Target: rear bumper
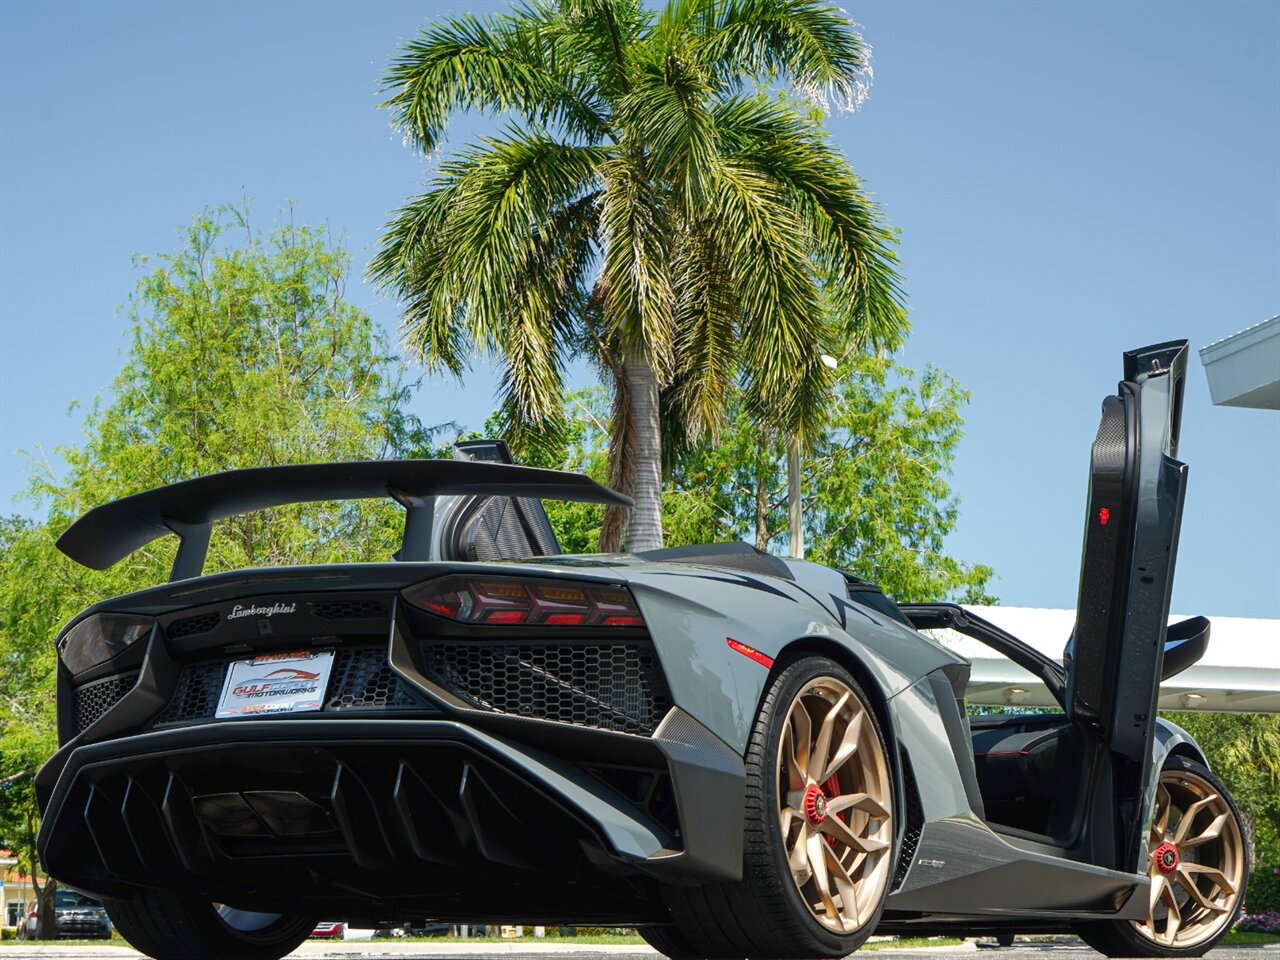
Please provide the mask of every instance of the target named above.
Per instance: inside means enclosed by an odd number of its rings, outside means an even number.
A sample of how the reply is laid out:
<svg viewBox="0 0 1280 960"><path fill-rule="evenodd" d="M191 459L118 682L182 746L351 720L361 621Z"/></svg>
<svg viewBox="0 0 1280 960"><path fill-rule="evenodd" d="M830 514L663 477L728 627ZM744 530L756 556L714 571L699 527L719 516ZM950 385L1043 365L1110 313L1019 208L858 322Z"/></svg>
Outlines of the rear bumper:
<svg viewBox="0 0 1280 960"><path fill-rule="evenodd" d="M650 769L671 794L665 804L628 790L636 775L603 776L618 735L601 736L599 757L578 737L569 759L502 735L448 719L398 720L301 719L228 721L145 733L82 746L60 756L52 788L39 839L39 854L51 876L101 897L125 897L141 887L179 888L222 902L263 910L399 920L406 914L458 920L562 916L569 902L575 919L645 920L656 907L653 881L693 884L741 876L742 758L693 719L674 709L650 739L631 738L627 770Z"/></svg>

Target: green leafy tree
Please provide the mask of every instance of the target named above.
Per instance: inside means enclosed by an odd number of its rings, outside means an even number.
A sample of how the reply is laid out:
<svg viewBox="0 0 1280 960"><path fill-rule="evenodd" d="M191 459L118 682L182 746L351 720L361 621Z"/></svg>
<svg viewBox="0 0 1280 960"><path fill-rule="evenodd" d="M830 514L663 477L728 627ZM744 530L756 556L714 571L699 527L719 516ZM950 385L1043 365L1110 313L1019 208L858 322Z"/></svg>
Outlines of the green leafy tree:
<svg viewBox="0 0 1280 960"><path fill-rule="evenodd" d="M868 52L847 13L820 0L670 0L657 12L638 0L534 0L503 16L443 18L406 45L383 79L395 124L425 153L440 149L449 117L460 110L503 114L510 125L442 162L426 193L409 200L390 224L369 274L401 298L406 346L430 369L461 375L473 350L496 357L504 368L505 412L511 421L545 429L560 419L563 364L584 353L598 360L614 397L609 481L637 501L627 520L627 544L637 551L661 546L662 415L695 441L715 435L736 395L752 421L807 440L823 420L831 379L819 356L855 344L895 345L905 329L890 230L818 120L825 106L855 107L869 82ZM611 512L600 545L613 550L621 540L621 515Z"/></svg>
<svg viewBox="0 0 1280 960"><path fill-rule="evenodd" d="M844 569L873 581L901 602L953 599L976 603L995 602L986 591L994 572L988 566L963 562L945 553L945 538L955 529L959 505L947 482L963 427L962 408L969 396L951 377L931 366L918 376L888 359L854 355L843 363L828 421L814 436L802 480L807 559ZM760 427L741 411L720 444L703 444L684 457L673 474L679 512L671 521L672 541L705 542L721 539L753 539L759 549L783 552L788 544L787 509L786 436Z"/></svg>
<svg viewBox="0 0 1280 960"><path fill-rule="evenodd" d="M1183 711L1164 713L1167 718L1187 730L1202 748L1215 772L1228 788L1252 826L1257 858L1247 894L1247 905L1250 913L1280 913L1280 715L1235 713L1231 714Z"/></svg>
<svg viewBox="0 0 1280 960"><path fill-rule="evenodd" d="M155 542L107 571L88 571L59 554L53 542L74 519L93 506L152 487L231 468L302 462L396 456L427 444L427 432L403 412L408 389L393 350L368 317L343 299L348 256L318 229L281 225L263 236L250 228L245 210L227 209L195 218L178 253L138 262L144 271L130 305L132 325L128 352L107 403L88 412L84 444L61 450L65 472L37 463L31 490L41 521L0 521L0 844L14 846L24 865L34 868L35 807L29 776L55 750L53 639L63 623L91 602L166 580L175 550L174 537ZM402 512L387 503L295 505L227 521L214 530L209 570L273 564L386 559L398 544Z"/></svg>
<svg viewBox="0 0 1280 960"><path fill-rule="evenodd" d="M947 481L963 426L961 409L969 397L951 377L931 367L918 376L888 360L857 356L843 366L829 420L814 437L803 486L809 559L843 568L875 582L894 598L908 602L953 599L975 603L995 602L988 591L993 574L991 567L961 561L945 552L945 541L958 520L958 504ZM686 450L673 468L663 496L663 523L670 546L731 540L752 540L759 549L786 551L787 478L784 463L785 441L755 425L741 407L716 444L708 441ZM576 470L604 481L608 472L607 445L611 433L607 395L599 389L568 394L562 428L518 449L521 463ZM548 503L546 509L566 552L593 552L602 511L598 505ZM493 416L485 430L498 431L501 416Z"/></svg>

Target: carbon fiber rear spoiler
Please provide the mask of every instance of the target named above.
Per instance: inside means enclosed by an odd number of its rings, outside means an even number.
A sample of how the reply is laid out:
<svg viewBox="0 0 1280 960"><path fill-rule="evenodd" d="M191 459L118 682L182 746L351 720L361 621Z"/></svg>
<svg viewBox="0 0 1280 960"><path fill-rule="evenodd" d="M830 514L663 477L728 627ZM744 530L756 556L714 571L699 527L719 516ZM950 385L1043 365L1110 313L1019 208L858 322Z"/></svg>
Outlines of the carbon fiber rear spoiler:
<svg viewBox="0 0 1280 960"><path fill-rule="evenodd" d="M226 471L153 489L94 508L70 526L57 541L57 547L70 558L92 569L105 569L166 533L179 535L181 542L170 580L200 576L207 552L212 523L227 517L285 504L390 497L407 508L404 542L396 557L402 560L429 560L435 495L505 495L630 506L632 500L582 475L553 470L474 461L421 459L287 465Z"/></svg>

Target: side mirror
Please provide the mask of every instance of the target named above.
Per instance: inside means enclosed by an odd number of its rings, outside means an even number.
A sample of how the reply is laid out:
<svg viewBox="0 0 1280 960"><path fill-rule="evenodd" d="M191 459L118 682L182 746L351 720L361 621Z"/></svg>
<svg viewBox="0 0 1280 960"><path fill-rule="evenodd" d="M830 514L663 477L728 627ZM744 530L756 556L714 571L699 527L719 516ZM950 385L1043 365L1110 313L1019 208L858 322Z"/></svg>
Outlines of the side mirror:
<svg viewBox="0 0 1280 960"><path fill-rule="evenodd" d="M1200 660L1206 651L1210 635L1210 620L1201 616L1182 621L1167 627L1161 681L1167 680L1185 670Z"/></svg>

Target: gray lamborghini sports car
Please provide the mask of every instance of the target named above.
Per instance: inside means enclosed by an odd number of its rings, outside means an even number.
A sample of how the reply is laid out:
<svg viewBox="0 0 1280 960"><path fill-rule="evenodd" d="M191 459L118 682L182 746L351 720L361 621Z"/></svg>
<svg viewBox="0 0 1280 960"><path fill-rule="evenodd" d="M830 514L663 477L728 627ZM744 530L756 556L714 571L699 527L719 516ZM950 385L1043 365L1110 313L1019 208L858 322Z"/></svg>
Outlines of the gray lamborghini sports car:
<svg viewBox="0 0 1280 960"><path fill-rule="evenodd" d="M1166 627L1186 468L1175 459L1188 345L1177 341L1128 352L1117 394L1106 397L1092 456L1077 624L1059 664L954 604L896 604L873 585L836 570L727 544L638 555L561 556L542 499L627 503L584 476L514 466L501 442L462 444L456 459L304 465L230 471L145 492L90 510L58 542L77 562L103 569L168 532L181 538L170 582L93 605L57 637L59 751L39 772L40 854L51 876L102 900L122 935L153 958L278 958L291 951L323 917L365 926L406 919L632 925L669 957L842 957L873 933L1075 931L1110 955L1183 957L1204 954L1228 929L1243 897L1248 867L1241 817L1194 742L1155 715L1158 683L1203 655L1210 627L1202 617ZM407 509L401 550L383 563L202 572L212 522L277 504L390 496ZM1042 680L1061 709L969 718L964 701L969 665L930 634L946 627L977 638Z"/></svg>

